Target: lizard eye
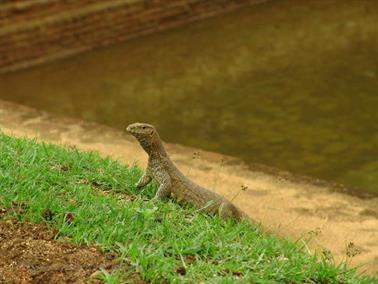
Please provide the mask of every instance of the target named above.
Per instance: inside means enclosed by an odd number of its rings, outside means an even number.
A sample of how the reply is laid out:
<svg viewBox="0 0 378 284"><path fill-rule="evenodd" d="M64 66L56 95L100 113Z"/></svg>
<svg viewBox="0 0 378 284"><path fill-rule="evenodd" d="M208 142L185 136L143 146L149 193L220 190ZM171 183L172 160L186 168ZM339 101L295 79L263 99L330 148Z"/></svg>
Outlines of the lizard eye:
<svg viewBox="0 0 378 284"><path fill-rule="evenodd" d="M142 129L146 129L145 125L144 127L143 125Z"/></svg>

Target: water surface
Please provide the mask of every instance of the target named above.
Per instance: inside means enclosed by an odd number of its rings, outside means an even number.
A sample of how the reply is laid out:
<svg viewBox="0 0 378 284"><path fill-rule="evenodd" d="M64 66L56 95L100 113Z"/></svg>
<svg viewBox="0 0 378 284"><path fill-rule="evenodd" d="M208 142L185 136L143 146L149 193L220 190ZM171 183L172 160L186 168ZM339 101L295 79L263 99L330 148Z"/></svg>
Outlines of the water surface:
<svg viewBox="0 0 378 284"><path fill-rule="evenodd" d="M338 182L368 190L378 192L378 1L333 0L325 1L280 0L270 2L166 32L148 36L53 63L0 77L0 98L47 110L59 115L77 117L121 128L134 121L155 123L165 141L184 144L240 157L248 162L261 163L298 173Z"/></svg>

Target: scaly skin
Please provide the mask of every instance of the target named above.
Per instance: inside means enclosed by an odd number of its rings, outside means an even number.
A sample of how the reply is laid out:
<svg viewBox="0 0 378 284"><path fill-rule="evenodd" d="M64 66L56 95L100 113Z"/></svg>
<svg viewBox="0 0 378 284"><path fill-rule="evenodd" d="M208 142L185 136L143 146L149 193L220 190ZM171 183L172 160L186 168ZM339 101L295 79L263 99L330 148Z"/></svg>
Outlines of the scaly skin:
<svg viewBox="0 0 378 284"><path fill-rule="evenodd" d="M196 184L184 176L173 163L170 159L155 128L152 125L143 123L135 123L127 126L127 131L137 138L140 144L149 156L148 165L144 175L140 179L136 185L137 188L145 187L153 178L159 183L159 188L153 200L163 199L167 197L172 197L180 202L185 202L191 204L200 209L209 213L218 214L223 218L241 219L243 214L229 201L223 197Z"/></svg>

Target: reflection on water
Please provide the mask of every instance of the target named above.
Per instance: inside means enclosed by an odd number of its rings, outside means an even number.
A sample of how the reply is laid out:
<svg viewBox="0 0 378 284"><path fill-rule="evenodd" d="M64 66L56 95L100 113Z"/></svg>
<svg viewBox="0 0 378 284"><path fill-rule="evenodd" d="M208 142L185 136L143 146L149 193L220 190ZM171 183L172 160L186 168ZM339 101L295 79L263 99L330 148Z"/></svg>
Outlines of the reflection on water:
<svg viewBox="0 0 378 284"><path fill-rule="evenodd" d="M281 1L268 3L167 32L142 38L44 66L0 77L0 98L22 103L63 115L74 116L122 128L130 122L143 121L155 124L166 141L195 146L240 157L247 161L262 163L299 173L332 180L378 192L378 1L357 1L353 0L333 1Z"/></svg>

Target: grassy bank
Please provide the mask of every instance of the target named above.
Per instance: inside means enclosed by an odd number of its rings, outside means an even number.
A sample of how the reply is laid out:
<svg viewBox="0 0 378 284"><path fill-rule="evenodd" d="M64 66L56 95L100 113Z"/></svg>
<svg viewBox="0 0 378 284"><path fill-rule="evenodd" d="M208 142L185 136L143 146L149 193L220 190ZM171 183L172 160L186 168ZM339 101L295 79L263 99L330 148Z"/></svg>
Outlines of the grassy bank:
<svg viewBox="0 0 378 284"><path fill-rule="evenodd" d="M58 232L57 237L76 243L97 244L104 250L115 251L121 263L117 271L103 271L102 278L110 283L117 283L121 281L133 281L136 276L155 283L165 282L172 283L198 283L202 281L210 283L375 283L376 279L365 276L357 276L354 270L346 269L343 265L335 266L329 257L320 258L303 252L303 242L294 243L274 236L261 233L258 227L254 227L246 222L236 223L201 214L190 208L186 208L169 201L154 204L148 200L155 194L156 186L152 184L142 191L137 191L134 185L142 173L137 166L126 167L108 158L104 159L93 153L82 153L74 149L64 149L56 146L36 143L32 141L13 138L0 134L0 208L7 208L7 214L1 218L15 218L20 221L29 221L37 223L47 223Z"/></svg>

